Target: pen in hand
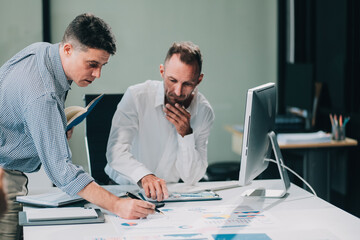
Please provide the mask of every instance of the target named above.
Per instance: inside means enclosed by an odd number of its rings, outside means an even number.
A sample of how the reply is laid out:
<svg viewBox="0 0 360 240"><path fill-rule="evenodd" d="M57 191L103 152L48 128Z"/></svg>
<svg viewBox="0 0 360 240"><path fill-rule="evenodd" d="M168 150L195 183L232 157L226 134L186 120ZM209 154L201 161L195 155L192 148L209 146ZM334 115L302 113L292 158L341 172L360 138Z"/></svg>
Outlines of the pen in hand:
<svg viewBox="0 0 360 240"><path fill-rule="evenodd" d="M134 199L141 200L144 201L135 195L129 192L127 192L126 195L131 198ZM156 207L155 207L154 211L155 209L155 211L164 215L166 215Z"/></svg>

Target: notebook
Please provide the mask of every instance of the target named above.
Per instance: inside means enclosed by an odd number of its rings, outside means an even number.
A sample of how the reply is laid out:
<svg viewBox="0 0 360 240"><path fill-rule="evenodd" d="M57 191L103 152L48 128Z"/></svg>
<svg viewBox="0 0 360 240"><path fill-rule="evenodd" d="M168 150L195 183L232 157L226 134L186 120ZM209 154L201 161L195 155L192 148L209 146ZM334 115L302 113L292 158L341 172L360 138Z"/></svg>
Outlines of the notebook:
<svg viewBox="0 0 360 240"><path fill-rule="evenodd" d="M35 208L31 208L26 210L26 217L28 222L40 221L63 220L76 219L97 218L98 214L96 213L95 209L89 209L78 207L66 207L64 208L41 208L39 209Z"/></svg>
<svg viewBox="0 0 360 240"><path fill-rule="evenodd" d="M16 197L16 201L21 203L38 206L45 207L60 207L66 205L84 200L84 199L77 195L73 196L69 196L69 195L62 191L58 191L56 192L52 192L41 194L32 195L24 196L18 196ZM112 193L117 196L122 196L126 194L126 192L118 185L103 185L105 186L101 186Z"/></svg>
<svg viewBox="0 0 360 240"><path fill-rule="evenodd" d="M19 226L31 226L54 225L77 224L94 223L101 223L105 222L104 214L102 213L100 209L89 209L74 207L76 208L47 208L33 209L29 209L25 211L19 212Z"/></svg>

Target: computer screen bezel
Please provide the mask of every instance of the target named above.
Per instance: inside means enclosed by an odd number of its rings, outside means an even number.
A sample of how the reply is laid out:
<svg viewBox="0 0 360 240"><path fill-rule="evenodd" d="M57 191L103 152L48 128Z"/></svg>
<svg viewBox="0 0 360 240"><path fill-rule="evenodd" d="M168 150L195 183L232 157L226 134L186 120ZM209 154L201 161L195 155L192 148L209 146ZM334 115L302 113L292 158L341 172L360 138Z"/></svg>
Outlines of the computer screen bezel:
<svg viewBox="0 0 360 240"><path fill-rule="evenodd" d="M245 114L243 139L242 144L242 151L239 175L239 184L242 186L248 185L268 167L269 160L273 151L274 152L280 175L281 181L278 189L263 189L260 191L253 190L243 193L247 196L255 194L256 196L273 197L283 197L290 185L287 173L283 165L283 159L274 131L275 126L276 104L276 87L275 83L268 83L249 89L247 93Z"/></svg>

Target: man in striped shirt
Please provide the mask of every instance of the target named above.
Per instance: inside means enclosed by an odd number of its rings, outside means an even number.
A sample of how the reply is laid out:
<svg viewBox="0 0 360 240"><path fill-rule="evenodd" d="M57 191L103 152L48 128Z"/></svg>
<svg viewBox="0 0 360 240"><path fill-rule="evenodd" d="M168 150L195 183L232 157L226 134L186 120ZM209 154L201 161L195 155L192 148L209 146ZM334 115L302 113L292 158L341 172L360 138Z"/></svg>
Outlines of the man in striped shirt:
<svg viewBox="0 0 360 240"><path fill-rule="evenodd" d="M65 32L62 42L57 44L41 43L35 43L27 47L15 55L0 68L0 166L4 169L8 206L8 210L0 221L0 239L15 239L19 231L17 215L22 206L14 202L17 196L27 194L27 177L23 174L38 171L42 165L46 173L55 185L70 195L77 195L124 218L139 218L144 217L154 212L154 205L143 201L128 199L120 199L95 183L93 178L80 167L73 164L71 160L71 152L68 144L66 130L66 118L64 112L65 97L73 82L80 87L86 87L100 76L102 68L116 51L115 39L109 26L101 19L91 14L81 14L71 22Z"/></svg>

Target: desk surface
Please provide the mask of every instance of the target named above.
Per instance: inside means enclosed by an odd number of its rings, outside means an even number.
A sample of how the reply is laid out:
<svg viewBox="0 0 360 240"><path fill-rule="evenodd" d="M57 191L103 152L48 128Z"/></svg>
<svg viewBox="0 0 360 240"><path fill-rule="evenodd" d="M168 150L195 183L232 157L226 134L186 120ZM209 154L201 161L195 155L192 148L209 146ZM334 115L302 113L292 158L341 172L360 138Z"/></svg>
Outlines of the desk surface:
<svg viewBox="0 0 360 240"><path fill-rule="evenodd" d="M344 139L346 140L340 141L336 141L332 140L331 142L317 143L308 143L288 144L279 144L279 147L282 149L294 149L299 148L297 149L304 148L325 148L344 147L357 146L358 143L357 140L349 138Z"/></svg>
<svg viewBox="0 0 360 240"><path fill-rule="evenodd" d="M357 146L358 143L356 139L347 138L343 141L334 141L322 143L306 143L286 144L279 144L280 149L292 149L311 148L327 148L340 147L344 147ZM225 129L231 133L237 136L242 137L243 133L235 129L231 126L225 126Z"/></svg>
<svg viewBox="0 0 360 240"><path fill-rule="evenodd" d="M295 185L291 185L287 196L280 199L266 199L258 197L242 197L241 193L247 189L262 186L267 186L275 181L264 180L259 181L255 181L249 186L217 191L223 199L219 201L186 202L178 203L167 203L166 208L174 207L204 208L214 206L245 206L258 210L269 215L274 223L267 226L248 228L246 227L234 228L221 231L238 233L242 234L249 233L265 233L272 239L358 239L360 234L360 219L332 205L321 199L314 196ZM24 239L29 240L34 239L38 240L45 239L111 239L122 239L114 219L118 219L112 215L106 215L106 223L100 224L88 224L49 226L34 226L24 227ZM172 233L184 233L184 229L178 230ZM151 239L149 238L140 238L143 239ZM192 231L188 229L186 232ZM216 233L220 233L219 229Z"/></svg>

